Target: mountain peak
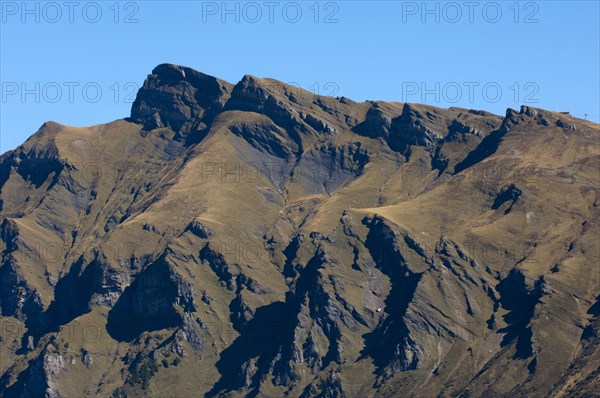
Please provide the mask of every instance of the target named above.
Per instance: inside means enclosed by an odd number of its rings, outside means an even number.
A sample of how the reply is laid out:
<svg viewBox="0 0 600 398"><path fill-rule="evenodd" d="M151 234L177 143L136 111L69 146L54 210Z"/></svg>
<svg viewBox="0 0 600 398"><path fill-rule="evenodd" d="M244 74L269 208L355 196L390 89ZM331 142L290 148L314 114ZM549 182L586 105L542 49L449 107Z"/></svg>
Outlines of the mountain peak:
<svg viewBox="0 0 600 398"><path fill-rule="evenodd" d="M157 66L147 78L138 93L131 110L131 121L142 124L146 130L168 127L182 135L185 135L196 127L199 122L207 116L214 115L223 107L233 87L231 83L186 67L170 64L162 64Z"/></svg>

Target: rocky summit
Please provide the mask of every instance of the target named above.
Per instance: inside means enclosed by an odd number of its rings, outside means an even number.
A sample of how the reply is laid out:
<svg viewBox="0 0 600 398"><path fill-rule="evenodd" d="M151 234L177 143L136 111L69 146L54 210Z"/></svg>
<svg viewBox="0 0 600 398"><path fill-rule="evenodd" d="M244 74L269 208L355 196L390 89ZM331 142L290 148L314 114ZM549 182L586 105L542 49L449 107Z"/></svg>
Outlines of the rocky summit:
<svg viewBox="0 0 600 398"><path fill-rule="evenodd" d="M600 208L600 125L568 115L525 106L501 116L478 110L319 96L275 80L246 75L236 85L185 67L163 64L153 70L138 93L129 118L89 127L72 127L48 121L21 146L0 156L0 397L473 397L593 397L600 391Z"/></svg>

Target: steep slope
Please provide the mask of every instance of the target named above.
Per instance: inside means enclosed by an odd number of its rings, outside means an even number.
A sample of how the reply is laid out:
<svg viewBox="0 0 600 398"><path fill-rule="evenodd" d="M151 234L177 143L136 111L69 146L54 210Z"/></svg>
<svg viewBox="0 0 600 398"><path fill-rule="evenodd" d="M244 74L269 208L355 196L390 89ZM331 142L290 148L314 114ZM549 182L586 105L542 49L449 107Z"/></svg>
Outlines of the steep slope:
<svg viewBox="0 0 600 398"><path fill-rule="evenodd" d="M599 211L600 165L599 126L567 115L528 107L499 116L482 111L376 101L357 103L346 98L321 97L274 80L247 76L235 85L184 67L166 64L155 68L138 93L130 118L84 129L48 122L21 146L0 156L1 282L0 396L268 396L318 397L477 396L572 396L593 394L598 383Z"/></svg>

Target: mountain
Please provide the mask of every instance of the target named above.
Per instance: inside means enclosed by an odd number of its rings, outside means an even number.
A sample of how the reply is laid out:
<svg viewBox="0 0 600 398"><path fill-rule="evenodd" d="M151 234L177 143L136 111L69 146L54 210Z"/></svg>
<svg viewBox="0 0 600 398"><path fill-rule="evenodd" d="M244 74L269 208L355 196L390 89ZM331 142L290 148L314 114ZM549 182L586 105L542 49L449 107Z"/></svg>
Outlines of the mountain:
<svg viewBox="0 0 600 398"><path fill-rule="evenodd" d="M600 352L599 213L600 166L599 125L566 114L528 107L507 111L504 117L483 111L381 101L356 102L344 97L323 97L274 80L247 75L235 85L185 67L163 64L153 70L138 93L129 118L91 127L71 127L48 121L20 147L0 156L0 287L0 397L192 397L592 397L600 390Z"/></svg>

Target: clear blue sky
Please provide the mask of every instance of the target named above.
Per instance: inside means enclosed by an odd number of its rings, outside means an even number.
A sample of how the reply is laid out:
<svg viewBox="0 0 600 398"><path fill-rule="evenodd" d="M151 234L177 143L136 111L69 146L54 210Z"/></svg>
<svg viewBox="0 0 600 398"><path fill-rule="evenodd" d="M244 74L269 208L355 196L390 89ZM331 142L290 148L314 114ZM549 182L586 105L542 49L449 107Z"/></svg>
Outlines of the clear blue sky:
<svg viewBox="0 0 600 398"><path fill-rule="evenodd" d="M325 94L341 95L360 101L369 99L427 103L443 107L456 106L487 110L502 115L508 107L517 109L522 103L553 110L566 111L598 122L600 105L599 22L599 1L473 1L442 2L402 1L287 1L227 2L169 1L26 2L1 0L0 77L1 84L0 152L15 148L48 120L78 126L97 124L128 116L135 90L157 64L168 62L188 66L235 83L245 74L274 78Z"/></svg>

